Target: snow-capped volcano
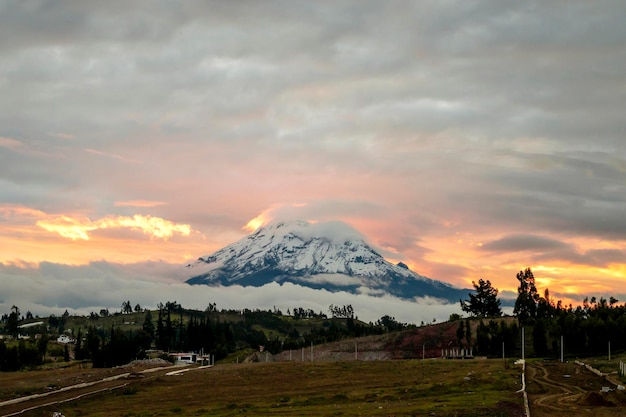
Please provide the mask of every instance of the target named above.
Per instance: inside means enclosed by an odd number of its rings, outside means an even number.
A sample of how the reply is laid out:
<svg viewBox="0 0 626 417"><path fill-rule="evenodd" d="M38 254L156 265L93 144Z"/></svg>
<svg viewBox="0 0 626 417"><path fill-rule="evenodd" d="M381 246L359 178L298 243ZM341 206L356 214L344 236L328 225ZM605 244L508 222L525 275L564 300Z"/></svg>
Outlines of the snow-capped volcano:
<svg viewBox="0 0 626 417"><path fill-rule="evenodd" d="M274 223L261 228L244 238L219 250L211 255L199 258L195 263L188 265L194 276L185 282L191 284L259 286L272 282L290 282L312 288L382 295L390 294L403 298L431 296L455 302L468 293L444 283L427 278L411 271L403 264L395 265L387 261L367 244L357 231L344 223L336 222L311 224L303 221Z"/></svg>

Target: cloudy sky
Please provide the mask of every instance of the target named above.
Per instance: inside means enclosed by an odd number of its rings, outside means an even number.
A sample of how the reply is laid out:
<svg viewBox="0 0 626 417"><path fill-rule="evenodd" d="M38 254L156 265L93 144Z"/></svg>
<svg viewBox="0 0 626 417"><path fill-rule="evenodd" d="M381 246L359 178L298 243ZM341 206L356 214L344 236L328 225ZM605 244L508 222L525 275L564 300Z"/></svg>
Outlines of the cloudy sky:
<svg viewBox="0 0 626 417"><path fill-rule="evenodd" d="M0 305L6 312L15 303L45 312L66 307L76 309L108 304L119 306L126 297L152 305L176 297L185 304L199 297L180 286L184 262L210 253L246 235L254 227L272 220L345 221L356 228L391 261L403 261L420 274L465 287L482 277L503 291L516 291L515 272L531 266L542 292L546 287L557 298L576 300L585 295L614 296L625 302L626 258L626 5L620 1L365 1L319 2L303 1L205 2L0 0L0 281ZM197 302L201 307L219 298L232 303L288 306L311 299L301 288L272 299L273 291L255 293L239 288L237 293L206 292ZM356 306L387 302L381 310L401 305L392 315L407 320L408 305L386 300L347 298ZM327 295L318 305L342 302Z"/></svg>

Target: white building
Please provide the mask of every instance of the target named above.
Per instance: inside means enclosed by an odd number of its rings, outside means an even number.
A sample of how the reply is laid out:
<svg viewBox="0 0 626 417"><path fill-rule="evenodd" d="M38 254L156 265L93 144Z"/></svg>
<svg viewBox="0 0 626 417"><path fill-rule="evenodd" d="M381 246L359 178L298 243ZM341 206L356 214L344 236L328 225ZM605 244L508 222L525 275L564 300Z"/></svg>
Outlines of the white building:
<svg viewBox="0 0 626 417"><path fill-rule="evenodd" d="M73 343L74 341L73 339L66 335L62 335L57 338L57 342L60 343L64 344Z"/></svg>
<svg viewBox="0 0 626 417"><path fill-rule="evenodd" d="M175 364L177 365L190 364L195 364L197 359L197 354L193 353L171 353L173 354L169 354L175 359Z"/></svg>

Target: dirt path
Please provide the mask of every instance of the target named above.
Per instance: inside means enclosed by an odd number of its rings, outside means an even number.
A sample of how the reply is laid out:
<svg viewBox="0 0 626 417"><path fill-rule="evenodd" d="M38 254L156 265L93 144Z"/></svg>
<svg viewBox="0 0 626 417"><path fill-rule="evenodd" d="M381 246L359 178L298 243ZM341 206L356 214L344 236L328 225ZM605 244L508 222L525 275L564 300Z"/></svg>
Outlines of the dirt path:
<svg viewBox="0 0 626 417"><path fill-rule="evenodd" d="M172 371L172 367L160 367L156 368L145 369L138 372L128 372L102 378L102 379L65 386L59 389L43 393L30 395L0 402L0 417L10 417L18 415L28 411L47 406L55 405L77 400L87 396L103 392L124 388L135 381L149 379L164 375Z"/></svg>
<svg viewBox="0 0 626 417"><path fill-rule="evenodd" d="M20 402L14 402L3 405L0 409L0 416L7 417L18 415L28 411L42 407L55 405L77 400L86 396L106 391L122 388L128 385L128 381L121 378L120 380L108 381L86 387L82 387L73 389L53 392L45 396L36 396Z"/></svg>
<svg viewBox="0 0 626 417"><path fill-rule="evenodd" d="M527 367L527 389L532 417L569 417L583 415L591 415L595 417L616 416L622 416L626 414L626 393L622 391L601 392L603 387L617 388L612 384L582 367L573 363L543 362L534 362Z"/></svg>

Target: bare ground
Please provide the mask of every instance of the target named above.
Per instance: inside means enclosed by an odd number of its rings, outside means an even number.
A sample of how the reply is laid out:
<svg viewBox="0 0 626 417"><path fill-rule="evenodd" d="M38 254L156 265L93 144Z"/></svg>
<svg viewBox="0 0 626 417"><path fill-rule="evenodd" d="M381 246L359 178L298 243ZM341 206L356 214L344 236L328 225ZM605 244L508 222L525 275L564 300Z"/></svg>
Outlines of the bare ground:
<svg viewBox="0 0 626 417"><path fill-rule="evenodd" d="M626 415L626 392L616 390L616 385L612 382L589 371L582 366L573 363L543 362L538 361L528 365L526 378L530 409L532 417L564 417L583 416L587 415L597 417L620 416ZM608 387L612 391L602 392L602 387Z"/></svg>

